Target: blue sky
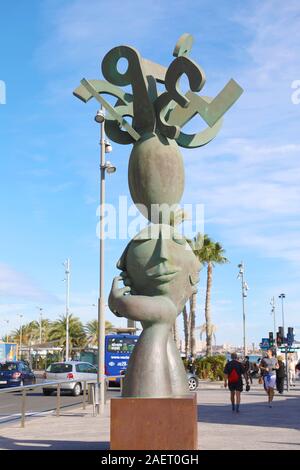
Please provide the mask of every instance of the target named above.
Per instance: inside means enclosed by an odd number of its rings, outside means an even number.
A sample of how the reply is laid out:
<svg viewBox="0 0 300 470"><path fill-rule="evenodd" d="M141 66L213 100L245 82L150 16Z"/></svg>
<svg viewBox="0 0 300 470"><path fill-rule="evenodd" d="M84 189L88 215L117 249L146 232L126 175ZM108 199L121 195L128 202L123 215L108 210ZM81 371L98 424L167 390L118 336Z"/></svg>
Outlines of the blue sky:
<svg viewBox="0 0 300 470"><path fill-rule="evenodd" d="M239 1L215 2L198 0L191 2L144 1L59 0L31 1L14 4L1 4L0 79L6 83L6 105L0 104L0 196L1 224L0 239L0 334L6 331L5 319L10 319L10 329L18 326L20 312L26 321L38 318L37 306L43 307L46 316L52 320L64 312L63 260L71 257L71 311L85 322L95 317L98 280L98 241L96 237L98 186L98 129L93 120L97 105L94 101L84 104L73 97L72 92L82 77L100 78L100 64L105 53L115 45L128 44L137 48L143 56L166 66L171 62L173 48L179 36L186 31L193 34L195 40L191 56L205 69L207 80L203 93L214 97L232 77L246 90L226 116L220 133L208 146L199 149L182 151L186 167L186 185L183 202L205 204L205 231L224 245L230 264L215 268L212 301L213 322L218 326L217 342L242 343L242 321L240 284L237 278L237 264L244 259L249 290L247 301L247 343L257 342L271 329L270 298L276 296L278 325L281 321L278 294L286 293L286 325L295 326L300 338L299 303L300 269L300 106L292 103L292 82L300 78L300 7L298 1ZM130 147L115 144L110 158L118 167L117 173L107 179L107 201L116 205L119 195L127 195L127 167ZM108 294L112 277L117 273L115 264L126 243L122 240L107 240L106 245L106 290ZM205 271L202 271L198 300L197 325L204 323ZM123 324L108 311L106 317L116 325Z"/></svg>

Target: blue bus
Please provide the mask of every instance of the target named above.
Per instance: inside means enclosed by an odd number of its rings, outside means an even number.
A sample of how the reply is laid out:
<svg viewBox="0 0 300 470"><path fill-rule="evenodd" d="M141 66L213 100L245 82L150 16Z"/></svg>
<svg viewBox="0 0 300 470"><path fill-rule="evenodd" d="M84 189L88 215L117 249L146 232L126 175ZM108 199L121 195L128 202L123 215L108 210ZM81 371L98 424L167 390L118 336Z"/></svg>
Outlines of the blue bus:
<svg viewBox="0 0 300 470"><path fill-rule="evenodd" d="M138 340L139 336L128 334L111 334L106 336L105 341L105 374L108 376L120 375L122 371L126 370L130 356ZM113 382L119 385L121 379L115 379L113 376L108 382Z"/></svg>

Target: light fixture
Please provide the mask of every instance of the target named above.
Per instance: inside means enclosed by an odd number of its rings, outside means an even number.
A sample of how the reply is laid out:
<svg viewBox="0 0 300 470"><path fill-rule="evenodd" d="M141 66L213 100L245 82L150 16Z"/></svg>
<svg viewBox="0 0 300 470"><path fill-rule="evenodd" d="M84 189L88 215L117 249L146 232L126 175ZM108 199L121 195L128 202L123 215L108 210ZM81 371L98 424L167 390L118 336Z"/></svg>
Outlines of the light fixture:
<svg viewBox="0 0 300 470"><path fill-rule="evenodd" d="M106 161L105 170L106 168L107 173L112 173L116 172L116 168L110 161Z"/></svg>
<svg viewBox="0 0 300 470"><path fill-rule="evenodd" d="M109 153L112 152L112 146L108 140L105 140L105 153Z"/></svg>
<svg viewBox="0 0 300 470"><path fill-rule="evenodd" d="M94 119L95 119L96 122L100 124L104 122L105 118L104 112L102 110L98 110Z"/></svg>

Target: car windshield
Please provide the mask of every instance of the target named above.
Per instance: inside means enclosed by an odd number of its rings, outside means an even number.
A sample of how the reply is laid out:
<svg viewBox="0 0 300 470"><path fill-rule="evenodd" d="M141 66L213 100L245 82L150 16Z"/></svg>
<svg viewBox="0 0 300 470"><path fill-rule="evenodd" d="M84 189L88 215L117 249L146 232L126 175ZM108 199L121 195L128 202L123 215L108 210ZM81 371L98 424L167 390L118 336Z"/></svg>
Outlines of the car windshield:
<svg viewBox="0 0 300 470"><path fill-rule="evenodd" d="M17 370L18 367L16 363L8 362L4 363L1 363L0 366L0 370L2 371L6 371Z"/></svg>
<svg viewBox="0 0 300 470"><path fill-rule="evenodd" d="M47 369L48 372L53 373L65 373L72 372L72 364L62 363L54 363L56 364L51 364Z"/></svg>

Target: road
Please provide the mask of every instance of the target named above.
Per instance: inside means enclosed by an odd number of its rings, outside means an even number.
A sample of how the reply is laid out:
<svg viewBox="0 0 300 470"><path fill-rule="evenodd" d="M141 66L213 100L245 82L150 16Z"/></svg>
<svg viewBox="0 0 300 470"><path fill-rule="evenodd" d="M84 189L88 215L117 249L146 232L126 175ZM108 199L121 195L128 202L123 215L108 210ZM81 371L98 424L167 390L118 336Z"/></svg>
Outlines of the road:
<svg viewBox="0 0 300 470"><path fill-rule="evenodd" d="M26 404L26 416L33 415L39 416L46 413L50 413L56 409L56 404L57 400L55 391L51 396L44 396L42 392L42 384L41 387L27 393ZM0 426L16 420L20 419L21 409L21 400L22 396L20 392L12 392L5 394L0 394ZM61 391L61 408L66 409L82 403L83 399L82 395L78 397L73 397L67 392ZM114 396L118 396L119 392L119 389L107 391L107 398ZM37 383L43 383L38 378Z"/></svg>

